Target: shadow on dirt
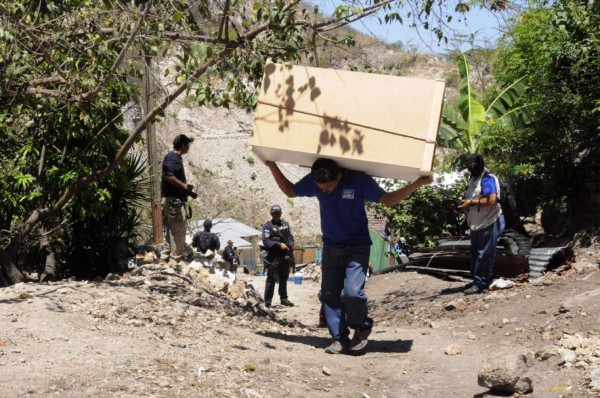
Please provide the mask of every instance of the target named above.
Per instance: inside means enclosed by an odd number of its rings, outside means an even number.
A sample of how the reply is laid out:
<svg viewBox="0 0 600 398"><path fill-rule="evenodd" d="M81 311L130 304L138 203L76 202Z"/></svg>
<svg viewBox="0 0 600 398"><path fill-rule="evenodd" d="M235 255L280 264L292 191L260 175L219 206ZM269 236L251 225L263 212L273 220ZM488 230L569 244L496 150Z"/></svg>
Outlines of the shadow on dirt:
<svg viewBox="0 0 600 398"><path fill-rule="evenodd" d="M491 390L486 391L486 392L474 395L473 398L477 398L496 397L512 397L513 395L512 393L508 393L507 391L506 393L491 391L493 390Z"/></svg>
<svg viewBox="0 0 600 398"><path fill-rule="evenodd" d="M370 353L407 353L411 351L413 343L413 340L380 340L370 339L366 351ZM288 335L280 333L270 332L260 332L256 334L266 337L295 343L299 343L319 348L324 348L331 344L331 339L326 337L299 335Z"/></svg>

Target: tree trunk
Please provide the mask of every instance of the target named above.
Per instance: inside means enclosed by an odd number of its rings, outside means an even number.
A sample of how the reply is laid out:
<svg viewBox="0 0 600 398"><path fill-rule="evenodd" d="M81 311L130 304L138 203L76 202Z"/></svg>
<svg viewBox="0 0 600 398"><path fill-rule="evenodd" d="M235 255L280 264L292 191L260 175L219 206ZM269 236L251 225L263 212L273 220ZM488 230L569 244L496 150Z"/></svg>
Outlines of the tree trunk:
<svg viewBox="0 0 600 398"><path fill-rule="evenodd" d="M20 239L18 236L14 236L7 246L0 251L0 287L6 287L23 281L24 277L17 267L18 254L18 250Z"/></svg>

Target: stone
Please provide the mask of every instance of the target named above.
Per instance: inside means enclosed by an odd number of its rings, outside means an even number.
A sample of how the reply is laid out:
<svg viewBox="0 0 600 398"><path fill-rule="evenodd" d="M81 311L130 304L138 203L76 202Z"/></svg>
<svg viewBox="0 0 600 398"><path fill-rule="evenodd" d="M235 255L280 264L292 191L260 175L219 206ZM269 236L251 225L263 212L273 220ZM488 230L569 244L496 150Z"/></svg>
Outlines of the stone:
<svg viewBox="0 0 600 398"><path fill-rule="evenodd" d="M322 373L327 376L331 376L331 371L328 367L324 366L322 369Z"/></svg>
<svg viewBox="0 0 600 398"><path fill-rule="evenodd" d="M583 270L584 273L595 272L599 270L599 268L600 268L598 264L586 263Z"/></svg>
<svg viewBox="0 0 600 398"><path fill-rule="evenodd" d="M561 358L561 363L564 364L570 364L576 361L577 356L575 352L569 349L565 349L567 350L563 350L560 352Z"/></svg>
<svg viewBox="0 0 600 398"><path fill-rule="evenodd" d="M576 350L582 346L582 342L580 337L577 335L571 335L565 334L560 341L560 345L565 348L572 350Z"/></svg>
<svg viewBox="0 0 600 398"><path fill-rule="evenodd" d="M229 286L229 281L228 279L216 274L211 274L208 278L208 281L217 291L221 291L227 294Z"/></svg>
<svg viewBox="0 0 600 398"><path fill-rule="evenodd" d="M491 390L496 392L525 394L533 391L532 379L528 372L529 368L534 364L534 355L532 351L527 353L517 355L509 354L489 359L483 366L478 375L478 384Z"/></svg>
<svg viewBox="0 0 600 398"><path fill-rule="evenodd" d="M449 311L453 310L457 308L457 304L453 301L446 303L444 308Z"/></svg>
<svg viewBox="0 0 600 398"><path fill-rule="evenodd" d="M452 344L448 346L447 346L445 350L445 354L450 356L459 355L462 353L462 350L460 346L456 344Z"/></svg>
<svg viewBox="0 0 600 398"><path fill-rule="evenodd" d="M245 296L245 289L240 285L241 284L235 283L231 285L229 285L227 293L235 300L246 297Z"/></svg>
<svg viewBox="0 0 600 398"><path fill-rule="evenodd" d="M476 340L477 338L477 337L472 331L468 331L466 335L469 340Z"/></svg>
<svg viewBox="0 0 600 398"><path fill-rule="evenodd" d="M247 398L262 398L262 394L261 396L259 393L252 389L245 389L244 392L244 397Z"/></svg>
<svg viewBox="0 0 600 398"><path fill-rule="evenodd" d="M571 268L578 272L578 273L582 273L584 268L585 267L587 263L581 262L578 262L571 264Z"/></svg>
<svg viewBox="0 0 600 398"><path fill-rule="evenodd" d="M590 389L594 392L600 392L600 367L598 367L590 372L590 380L591 380L589 385Z"/></svg>

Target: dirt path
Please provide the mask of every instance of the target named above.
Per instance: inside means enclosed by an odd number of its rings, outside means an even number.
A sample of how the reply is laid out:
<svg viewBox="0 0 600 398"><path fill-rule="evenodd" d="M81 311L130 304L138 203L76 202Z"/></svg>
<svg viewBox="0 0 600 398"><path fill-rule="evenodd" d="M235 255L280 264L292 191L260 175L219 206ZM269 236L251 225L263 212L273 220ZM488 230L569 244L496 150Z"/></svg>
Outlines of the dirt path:
<svg viewBox="0 0 600 398"><path fill-rule="evenodd" d="M589 337L600 330L600 306L597 293L600 289L600 272L590 274L565 274L543 285L526 284L509 290L465 298L459 291L462 284L415 273L395 273L373 277L366 285L376 326L366 354L359 357L326 355L322 349L330 342L327 330L318 328L318 283L306 281L301 285L289 284L289 297L297 305L292 308L274 306L274 312L279 322L240 311L222 299L214 300L210 296L198 307L181 302L177 292L122 280L97 283L65 282L49 285L23 284L0 290L0 396L129 397L477 397L487 396L486 389L477 385L477 374L486 358L497 352L545 351L557 344L558 333L580 333ZM534 397L584 397L593 396L586 386L589 369L559 366L560 358L552 356L546 361L537 360L533 369ZM265 278L244 276L262 294ZM449 344L459 344L463 354L450 356L444 352ZM557 393L549 390L564 385Z"/></svg>

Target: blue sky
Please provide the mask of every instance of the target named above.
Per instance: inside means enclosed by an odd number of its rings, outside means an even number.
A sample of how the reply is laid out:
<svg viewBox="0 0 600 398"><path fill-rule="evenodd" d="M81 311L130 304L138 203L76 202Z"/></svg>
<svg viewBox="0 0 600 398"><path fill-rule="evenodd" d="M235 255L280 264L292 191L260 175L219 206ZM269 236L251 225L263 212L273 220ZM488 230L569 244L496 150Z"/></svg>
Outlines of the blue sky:
<svg viewBox="0 0 600 398"><path fill-rule="evenodd" d="M409 28L407 21L402 25L396 22L392 25L388 24L380 24L376 17L370 17L354 23L352 27L364 33L371 34L388 43L392 43L400 40L407 48L409 45L416 46L423 52L444 53L451 49L459 48L464 51L470 48L470 44L459 44L459 42L450 40L447 46L442 42L438 47L438 41L429 30ZM500 34L500 29L505 24L506 14L496 14L474 7L467 15L466 20L459 21L456 17L449 25L455 33L467 36L475 34L475 45L481 47L488 47L493 46ZM344 3L339 0L311 0L306 3L317 5L323 14L330 15L337 6ZM383 19L383 12L379 15Z"/></svg>

